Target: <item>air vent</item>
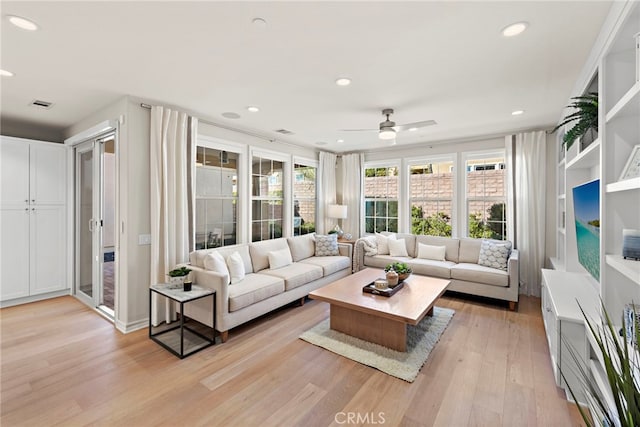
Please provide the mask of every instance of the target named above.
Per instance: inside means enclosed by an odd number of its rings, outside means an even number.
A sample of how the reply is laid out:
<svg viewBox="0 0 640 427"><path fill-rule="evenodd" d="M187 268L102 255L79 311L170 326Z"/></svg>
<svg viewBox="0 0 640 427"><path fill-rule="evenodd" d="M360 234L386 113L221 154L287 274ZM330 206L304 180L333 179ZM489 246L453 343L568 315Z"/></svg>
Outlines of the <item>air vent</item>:
<svg viewBox="0 0 640 427"><path fill-rule="evenodd" d="M34 100L28 105L35 107L43 109L50 109L53 105L53 103L45 101L39 100Z"/></svg>
<svg viewBox="0 0 640 427"><path fill-rule="evenodd" d="M284 129L278 129L274 131L276 132L285 135L289 135L294 134L294 132Z"/></svg>

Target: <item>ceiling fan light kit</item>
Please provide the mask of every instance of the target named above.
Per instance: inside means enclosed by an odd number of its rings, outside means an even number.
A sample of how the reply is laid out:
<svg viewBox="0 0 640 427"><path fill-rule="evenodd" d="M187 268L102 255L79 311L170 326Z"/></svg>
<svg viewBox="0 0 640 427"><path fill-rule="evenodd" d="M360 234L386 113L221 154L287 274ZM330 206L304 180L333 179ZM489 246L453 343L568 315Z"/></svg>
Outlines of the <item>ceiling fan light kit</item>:
<svg viewBox="0 0 640 427"><path fill-rule="evenodd" d="M386 128L384 129L380 129L379 134L379 138L385 140L394 139L396 135L396 131L392 128Z"/></svg>

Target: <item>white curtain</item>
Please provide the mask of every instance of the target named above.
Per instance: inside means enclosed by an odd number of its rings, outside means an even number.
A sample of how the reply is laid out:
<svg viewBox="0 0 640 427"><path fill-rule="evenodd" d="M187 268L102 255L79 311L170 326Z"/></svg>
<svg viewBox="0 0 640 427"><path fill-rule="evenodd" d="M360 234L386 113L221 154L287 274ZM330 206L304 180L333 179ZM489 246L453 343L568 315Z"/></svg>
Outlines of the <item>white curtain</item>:
<svg viewBox="0 0 640 427"><path fill-rule="evenodd" d="M320 152L318 178L319 176L318 201L318 225L315 230L320 234L324 234L330 230L336 221L327 217L327 209L328 205L336 203L336 181L335 177L336 171L336 154L325 152Z"/></svg>
<svg viewBox="0 0 640 427"><path fill-rule="evenodd" d="M348 154L342 156L342 204L347 206L347 218L342 220L342 228L346 233L350 233L357 239L360 235L361 227L360 223L361 215L361 197L362 169L364 162L364 153L357 154Z"/></svg>
<svg viewBox="0 0 640 427"><path fill-rule="evenodd" d="M188 116L184 113L173 111L167 108L154 106L151 110L150 143L150 206L151 228L151 259L150 278L151 284L166 282L168 272L178 264L187 261L190 248L190 215L193 211L192 182L194 163L192 157L196 150L188 144L195 144L195 138L188 139ZM154 311L150 313L153 325L174 320L175 316L172 305L166 303L166 299L154 296ZM197 125L197 121L192 119L192 132Z"/></svg>
<svg viewBox="0 0 640 427"><path fill-rule="evenodd" d="M513 146L513 155L509 157L509 149L507 149L507 158L509 175L514 185L508 187L510 191L510 200L515 200L514 208L515 224L515 238L514 245L519 251L520 293L539 297L541 293L540 285L541 277L541 269L544 265L545 249L545 225L546 205L545 201L546 181L546 135L543 131L516 134Z"/></svg>

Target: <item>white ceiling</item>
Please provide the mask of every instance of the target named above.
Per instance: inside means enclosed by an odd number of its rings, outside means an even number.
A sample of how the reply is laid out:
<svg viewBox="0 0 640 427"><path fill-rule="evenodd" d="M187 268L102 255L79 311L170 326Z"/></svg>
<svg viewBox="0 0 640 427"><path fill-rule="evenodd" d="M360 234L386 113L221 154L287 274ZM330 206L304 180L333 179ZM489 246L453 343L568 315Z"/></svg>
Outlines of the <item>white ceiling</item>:
<svg viewBox="0 0 640 427"><path fill-rule="evenodd" d="M549 2L94 2L1 2L1 68L15 72L15 77L1 79L1 113L3 122L63 129L127 94L181 107L217 123L316 148L319 141L328 142L323 148L338 152L369 149L387 144L378 139L376 132L349 133L338 130L348 128L376 128L383 108L395 108L394 120L400 124L431 119L439 124L397 137L398 145L502 134L518 130L552 126L558 121L611 3L587 1ZM40 31L26 32L7 23L7 13L27 17L39 23ZM505 39L499 30L515 21L529 21L529 29L519 36ZM55 103L49 111L27 106L34 98ZM342 75L354 79L351 87L337 87L333 81ZM258 16L269 23L262 30L251 23ZM222 112L236 112L242 117L232 121L221 116ZM283 128L295 133L284 137L273 131ZM260 106L261 112L249 113L245 108L250 105ZM526 110L522 116L510 115L516 109Z"/></svg>

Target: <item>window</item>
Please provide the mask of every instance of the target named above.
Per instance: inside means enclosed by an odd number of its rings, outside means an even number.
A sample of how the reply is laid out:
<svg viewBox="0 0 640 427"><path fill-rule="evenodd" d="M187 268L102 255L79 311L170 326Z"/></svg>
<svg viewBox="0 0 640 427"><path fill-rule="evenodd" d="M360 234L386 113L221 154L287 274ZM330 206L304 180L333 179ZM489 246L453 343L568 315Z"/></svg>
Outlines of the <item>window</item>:
<svg viewBox="0 0 640 427"><path fill-rule="evenodd" d="M398 205L399 185L398 168L394 166L391 167L383 166L381 167L365 167L365 174L364 182L365 192L365 233L371 233L385 231L394 232L398 232Z"/></svg>
<svg viewBox="0 0 640 427"><path fill-rule="evenodd" d="M466 203L468 218L467 231L468 237L481 238L490 238L502 240L506 240L506 177L504 153L481 158L475 157L466 161Z"/></svg>
<svg viewBox="0 0 640 427"><path fill-rule="evenodd" d="M239 155L240 154L202 146L196 146L196 153L195 239L195 249L202 249L237 244L238 171Z"/></svg>
<svg viewBox="0 0 640 427"><path fill-rule="evenodd" d="M425 162L409 166L409 197L411 209L411 233L450 237L452 233L453 180L453 160L448 159L438 162Z"/></svg>
<svg viewBox="0 0 640 427"><path fill-rule="evenodd" d="M253 156L252 163L252 233L251 238L254 242L282 237L284 195L284 162L258 156Z"/></svg>
<svg viewBox="0 0 640 427"><path fill-rule="evenodd" d="M294 174L293 193L294 197L293 210L293 227L294 235L301 235L315 232L316 212L316 167L296 163L294 166Z"/></svg>

